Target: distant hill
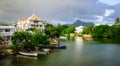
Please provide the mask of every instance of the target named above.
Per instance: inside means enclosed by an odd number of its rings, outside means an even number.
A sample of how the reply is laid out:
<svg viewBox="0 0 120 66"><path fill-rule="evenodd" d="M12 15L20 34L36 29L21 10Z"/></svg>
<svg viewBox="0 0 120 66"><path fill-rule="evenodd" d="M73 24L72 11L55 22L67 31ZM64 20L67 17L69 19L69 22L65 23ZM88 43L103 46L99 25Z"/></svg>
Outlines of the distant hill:
<svg viewBox="0 0 120 66"><path fill-rule="evenodd" d="M94 25L94 23L90 22L84 22L80 20L75 20L77 21L72 24L68 24L71 26L87 26Z"/></svg>
<svg viewBox="0 0 120 66"><path fill-rule="evenodd" d="M0 26L8 26L8 24L0 24Z"/></svg>

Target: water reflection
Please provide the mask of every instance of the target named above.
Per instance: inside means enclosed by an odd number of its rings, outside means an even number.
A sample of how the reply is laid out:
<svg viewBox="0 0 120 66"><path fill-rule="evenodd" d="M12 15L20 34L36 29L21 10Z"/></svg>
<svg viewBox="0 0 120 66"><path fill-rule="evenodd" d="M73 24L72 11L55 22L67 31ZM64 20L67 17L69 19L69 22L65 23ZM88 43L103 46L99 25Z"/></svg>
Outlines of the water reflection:
<svg viewBox="0 0 120 66"><path fill-rule="evenodd" d="M36 59L37 58L32 58L17 56L18 57L14 56L9 58L6 58L2 60L0 60L0 66L120 66L120 54L119 49L120 51L120 45L117 45L113 43L107 43L107 44L101 41L85 41L80 37L75 37L75 40L69 41L71 40L67 41L60 41L60 43L67 46L67 48L65 51L64 49L58 50L54 50L57 52L51 53L45 56L41 56Z"/></svg>
<svg viewBox="0 0 120 66"><path fill-rule="evenodd" d="M115 39L103 38L94 38L94 41L98 41L100 43L111 44L109 43L116 44L120 44L120 39Z"/></svg>
<svg viewBox="0 0 120 66"><path fill-rule="evenodd" d="M78 52L76 53L81 52L83 44L83 38L81 37L75 37L75 52Z"/></svg>

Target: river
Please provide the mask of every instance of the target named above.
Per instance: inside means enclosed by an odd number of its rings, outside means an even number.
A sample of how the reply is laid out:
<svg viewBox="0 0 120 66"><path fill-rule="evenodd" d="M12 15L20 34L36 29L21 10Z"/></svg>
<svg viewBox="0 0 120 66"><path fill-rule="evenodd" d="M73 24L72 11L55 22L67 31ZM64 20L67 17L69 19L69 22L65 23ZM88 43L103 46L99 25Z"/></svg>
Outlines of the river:
<svg viewBox="0 0 120 66"><path fill-rule="evenodd" d="M21 56L21 55L5 58L1 60L0 61L0 66L120 66L120 44L118 43L107 42L99 41L85 41L80 37L75 37L75 40L71 41L60 41L60 42L62 45L66 45L67 47L67 49L59 49L54 51L56 52L52 53L51 53L45 56L41 56L37 58L35 57L31 57Z"/></svg>

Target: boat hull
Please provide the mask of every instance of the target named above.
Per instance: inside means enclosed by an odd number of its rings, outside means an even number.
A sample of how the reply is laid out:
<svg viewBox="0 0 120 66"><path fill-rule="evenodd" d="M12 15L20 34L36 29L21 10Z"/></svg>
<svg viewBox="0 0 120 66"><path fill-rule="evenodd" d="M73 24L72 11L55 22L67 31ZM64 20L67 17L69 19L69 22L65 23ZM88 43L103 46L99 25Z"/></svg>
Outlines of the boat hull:
<svg viewBox="0 0 120 66"><path fill-rule="evenodd" d="M19 54L26 56L37 57L37 53L31 53L23 52L19 52Z"/></svg>

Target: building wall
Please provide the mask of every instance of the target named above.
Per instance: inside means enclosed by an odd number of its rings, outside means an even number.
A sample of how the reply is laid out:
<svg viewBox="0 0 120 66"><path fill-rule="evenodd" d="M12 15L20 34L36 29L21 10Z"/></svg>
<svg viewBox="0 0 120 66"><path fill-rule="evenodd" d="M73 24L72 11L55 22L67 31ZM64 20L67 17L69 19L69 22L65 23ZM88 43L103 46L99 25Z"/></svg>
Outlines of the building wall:
<svg viewBox="0 0 120 66"><path fill-rule="evenodd" d="M15 27L13 26L0 26L0 36L1 36L5 39L3 40L9 44L11 44L11 38L13 34L15 31Z"/></svg>
<svg viewBox="0 0 120 66"><path fill-rule="evenodd" d="M17 21L15 25L16 27L17 32L18 31L21 30L25 30L31 28L35 28L39 29L43 32L45 30L46 22L37 17L38 16L33 15L30 17L25 19L25 18L22 19Z"/></svg>
<svg viewBox="0 0 120 66"><path fill-rule="evenodd" d="M83 26L79 26L75 28L75 32L77 33L81 33L82 32L84 27Z"/></svg>
<svg viewBox="0 0 120 66"><path fill-rule="evenodd" d="M32 17L27 18L23 18L17 21L14 25L15 26L0 26L0 36L4 37L5 40L3 40L9 43L7 44L11 44L11 36L13 36L14 32L22 30L25 30L31 28L35 28L39 29L43 32L44 32L46 24L47 24L46 21L44 21L36 16L34 15L30 16Z"/></svg>

